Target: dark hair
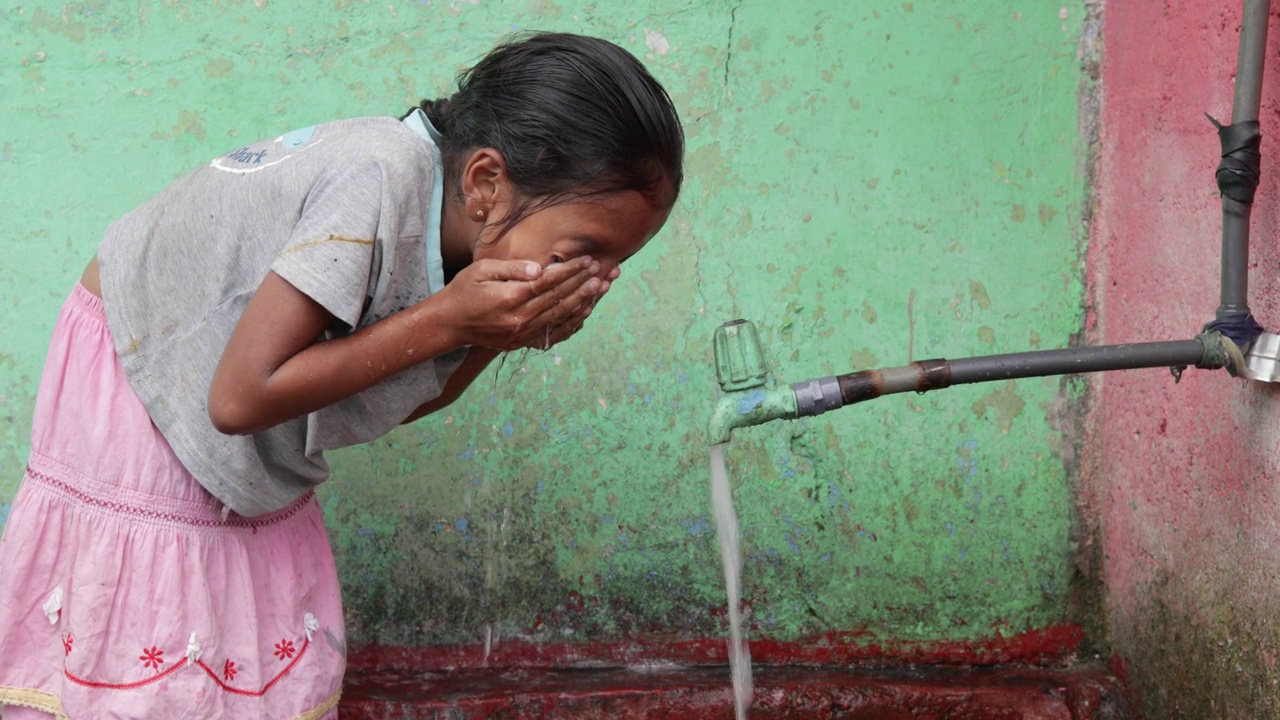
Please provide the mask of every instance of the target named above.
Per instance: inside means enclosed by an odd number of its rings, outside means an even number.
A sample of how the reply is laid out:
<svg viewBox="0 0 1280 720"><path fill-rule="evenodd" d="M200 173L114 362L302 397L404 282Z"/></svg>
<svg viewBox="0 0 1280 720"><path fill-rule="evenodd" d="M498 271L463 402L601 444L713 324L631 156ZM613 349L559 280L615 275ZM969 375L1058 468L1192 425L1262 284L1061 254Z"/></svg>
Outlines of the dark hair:
<svg viewBox="0 0 1280 720"><path fill-rule="evenodd" d="M600 39L571 34L540 33L508 39L458 77L458 92L447 99L425 100L419 105L443 136L441 146L448 186L456 182L468 152L481 147L497 148L505 160L507 172L524 200L509 216L503 232L534 210L580 197L632 190L641 192L655 207L674 204L683 179L684 136L675 107L664 89L635 57L615 44Z"/></svg>

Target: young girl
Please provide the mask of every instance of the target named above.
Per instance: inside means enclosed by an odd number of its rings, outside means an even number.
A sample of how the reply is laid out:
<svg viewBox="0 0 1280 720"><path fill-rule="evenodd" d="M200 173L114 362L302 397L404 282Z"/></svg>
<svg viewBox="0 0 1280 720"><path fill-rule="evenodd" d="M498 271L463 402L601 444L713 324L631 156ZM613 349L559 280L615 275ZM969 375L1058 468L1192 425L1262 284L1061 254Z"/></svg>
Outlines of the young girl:
<svg viewBox="0 0 1280 720"><path fill-rule="evenodd" d="M661 229L681 187L683 136L672 101L635 58L609 42L578 36L542 33L499 47L461 77L457 94L416 107L400 121L378 117L330 122L237 149L199 168L112 225L59 317L37 399L30 462L0 543L0 702L7 718L326 718L335 717L345 659L342 609L331 550L313 489L329 475L323 451L368 441L454 401L499 351L547 347L576 333L625 261Z"/></svg>

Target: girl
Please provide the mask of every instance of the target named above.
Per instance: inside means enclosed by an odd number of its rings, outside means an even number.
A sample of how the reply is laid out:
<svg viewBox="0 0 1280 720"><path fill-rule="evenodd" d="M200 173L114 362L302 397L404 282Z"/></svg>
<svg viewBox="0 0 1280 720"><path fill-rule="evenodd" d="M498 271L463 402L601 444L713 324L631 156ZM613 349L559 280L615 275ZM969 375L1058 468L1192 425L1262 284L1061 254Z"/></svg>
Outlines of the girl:
<svg viewBox="0 0 1280 720"><path fill-rule="evenodd" d="M8 720L20 718L327 718L336 716L345 652L342 610L331 551L313 488L328 476L323 451L367 441L453 402L499 351L548 347L576 333L625 261L662 228L682 184L683 135L669 96L633 56L606 41L564 34L540 34L501 46L461 76L458 92L447 100L425 101L403 118L363 118L327 123L237 149L196 170L109 227L98 251L60 314L37 399L29 464L0 544L0 698Z"/></svg>

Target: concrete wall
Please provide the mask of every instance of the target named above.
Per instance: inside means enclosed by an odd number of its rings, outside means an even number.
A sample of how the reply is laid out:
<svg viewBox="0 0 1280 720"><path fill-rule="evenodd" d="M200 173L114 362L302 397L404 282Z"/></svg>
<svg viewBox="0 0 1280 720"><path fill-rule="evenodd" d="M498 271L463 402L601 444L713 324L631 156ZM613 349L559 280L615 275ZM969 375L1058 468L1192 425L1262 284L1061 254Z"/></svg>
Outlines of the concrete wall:
<svg viewBox="0 0 1280 720"><path fill-rule="evenodd" d="M1275 597L1280 590L1280 495L1276 441L1280 434L1277 388L1235 380L1223 373L1189 372L1178 386L1163 372L1108 374L1098 385L1101 402L1087 444L1104 534L1105 576L1115 646L1153 718L1260 718L1280 715L1280 625ZM1218 153L1217 137L1203 113L1230 119L1241 2L1190 1L1169 3L1111 2L1106 10L1098 217L1089 258L1091 293L1097 312L1096 340L1109 342L1185 337L1211 318L1217 305L1221 215L1213 175ZM1278 115L1277 19L1273 14L1262 107L1263 176L1254 211L1250 303L1257 318L1273 332L1280 320L1278 176L1276 163Z"/></svg>
<svg viewBox="0 0 1280 720"><path fill-rule="evenodd" d="M521 28L571 29L615 39L647 60L678 101L689 135L687 190L666 231L629 267L584 334L549 353L515 357L480 380L459 407L334 458L335 478L322 492L356 641L407 645L465 644L518 638L593 644L714 637L724 632L724 600L709 508L704 423L716 394L709 340L716 324L740 316L758 322L778 376L785 381L918 359L1067 346L1084 324L1082 254L1087 203L1077 95L1090 87L1076 48L1094 32L1080 3L856 2L712 0L697 3L449 0L301 3L231 0L54 3L43 1L0 8L0 191L6 215L0 235L0 500L11 500L23 468L34 389L56 309L108 223L187 169L255 138L334 117L399 112L417 98L447 91L453 74L506 33ZM854 645L922 642L931 647L977 647L987 639L1060 626L1072 615L1073 477L1082 389L1045 378L890 398L824 418L741 431L728 454L743 528L751 633L781 641L831 633ZM1189 331L1201 314L1139 316L1150 333ZM1170 188L1212 204L1210 189ZM1160 383L1151 373L1127 382Z"/></svg>

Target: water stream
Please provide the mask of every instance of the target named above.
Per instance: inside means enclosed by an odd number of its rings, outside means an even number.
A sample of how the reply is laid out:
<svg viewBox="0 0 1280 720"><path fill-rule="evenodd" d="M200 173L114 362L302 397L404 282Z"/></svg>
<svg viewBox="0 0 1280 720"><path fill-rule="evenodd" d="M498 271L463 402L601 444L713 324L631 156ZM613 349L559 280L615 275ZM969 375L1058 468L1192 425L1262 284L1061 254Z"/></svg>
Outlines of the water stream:
<svg viewBox="0 0 1280 720"><path fill-rule="evenodd" d="M725 444L715 444L710 449L711 479L711 494L718 540L721 552L726 586L730 632L729 657L735 705L735 720L745 720L752 696L751 668L749 650L741 632L740 579L742 563L739 544L739 529L723 455Z"/></svg>

